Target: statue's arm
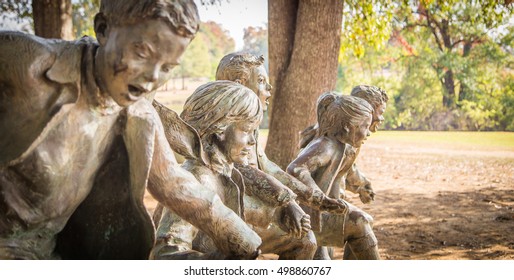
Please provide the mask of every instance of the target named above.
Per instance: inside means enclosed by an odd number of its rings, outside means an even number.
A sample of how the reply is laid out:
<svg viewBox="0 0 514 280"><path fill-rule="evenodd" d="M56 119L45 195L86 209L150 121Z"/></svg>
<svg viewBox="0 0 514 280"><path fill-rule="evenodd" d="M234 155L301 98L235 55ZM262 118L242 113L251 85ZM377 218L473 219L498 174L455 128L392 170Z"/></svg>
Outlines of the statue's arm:
<svg viewBox="0 0 514 280"><path fill-rule="evenodd" d="M326 156L323 150L323 146L318 143L313 144L315 145L310 146L302 151L297 158L292 161L288 166L286 170L288 174L292 175L308 187L313 190L317 190L321 191L311 174L320 168L328 164L330 159L330 158Z"/></svg>
<svg viewBox="0 0 514 280"><path fill-rule="evenodd" d="M355 163L354 163L348 173L346 177L345 186L346 189L354 193L357 193L363 203L369 203L374 200L375 194L371 185L371 183L360 171Z"/></svg>
<svg viewBox="0 0 514 280"><path fill-rule="evenodd" d="M275 171L273 175L285 181L285 184L289 186L298 196L302 202L317 210L324 211L344 212L347 206L342 200L330 198L319 188L311 174L320 168L329 164L331 157L330 149L321 142L317 142L305 149L287 168L287 173L282 173Z"/></svg>
<svg viewBox="0 0 514 280"><path fill-rule="evenodd" d="M261 162L263 171L272 176L290 189L296 194L299 201L308 205L315 209L320 210L321 202L323 195L322 191L308 186L296 178L281 169L278 165L273 162L263 153Z"/></svg>
<svg viewBox="0 0 514 280"><path fill-rule="evenodd" d="M270 206L283 206L296 199L296 194L284 185L278 180L262 171L255 168L249 165L236 164L236 168L240 171L244 179L246 190L249 195L255 196Z"/></svg>
<svg viewBox="0 0 514 280"><path fill-rule="evenodd" d="M283 230L298 238L304 237L311 228L310 223L310 218L300 207L295 200L296 194L274 177L248 165L236 165L237 170L242 173L248 195L257 197L260 200L268 205L279 209L278 224Z"/></svg>

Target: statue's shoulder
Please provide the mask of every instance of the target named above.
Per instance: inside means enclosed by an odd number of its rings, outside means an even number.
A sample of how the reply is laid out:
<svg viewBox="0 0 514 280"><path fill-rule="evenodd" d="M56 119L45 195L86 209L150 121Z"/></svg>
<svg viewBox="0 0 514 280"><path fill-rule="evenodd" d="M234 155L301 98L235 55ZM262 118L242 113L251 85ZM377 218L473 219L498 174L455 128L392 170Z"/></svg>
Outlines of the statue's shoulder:
<svg viewBox="0 0 514 280"><path fill-rule="evenodd" d="M345 144L345 149L344 151L346 156L349 157L356 157L356 156L358 153L358 149L354 147L349 144Z"/></svg>
<svg viewBox="0 0 514 280"><path fill-rule="evenodd" d="M337 142L335 140L325 136L320 136L322 137L317 137L312 140L307 146L305 149L314 150L315 150L319 153L320 152L325 152L329 153L335 149L339 146Z"/></svg>
<svg viewBox="0 0 514 280"><path fill-rule="evenodd" d="M150 101L144 98L142 98L124 109L126 112L128 118L137 119L141 121L147 122L148 124L154 126L158 123L159 117L156 111L153 107Z"/></svg>
<svg viewBox="0 0 514 280"><path fill-rule="evenodd" d="M35 47L42 46L46 45L47 39L41 38L34 35L17 31L0 31L0 42L2 42L1 47L3 47L9 44L12 45L21 45L19 46L27 45L31 45ZM17 50L20 51L22 50ZM26 50L29 51L31 50Z"/></svg>
<svg viewBox="0 0 514 280"><path fill-rule="evenodd" d="M0 64L4 70L1 74L3 80L7 78L12 80L21 79L25 81L28 79L40 79L44 77L60 84L77 83L80 78L83 49L87 46L92 46L96 45L95 41L90 38L84 38L74 41L68 41L57 39L46 39L30 34L14 31L0 31ZM29 70L29 75L21 75L18 73L25 73Z"/></svg>
<svg viewBox="0 0 514 280"><path fill-rule="evenodd" d="M211 181L214 176L215 178L216 174L216 173L204 163L196 159L188 159L180 166L195 176L196 178L200 183L204 184Z"/></svg>
<svg viewBox="0 0 514 280"><path fill-rule="evenodd" d="M302 150L302 154L303 154L318 158L328 162L339 161L341 157L343 157L345 153L345 144L341 143L338 141L329 137L323 136L314 139L309 143L307 147Z"/></svg>
<svg viewBox="0 0 514 280"><path fill-rule="evenodd" d="M81 64L84 46L90 45L90 42L82 41L67 41L52 39L46 39L20 32L8 31L0 31L0 87L5 94L1 97L0 108L0 131L4 137L0 138L0 164L7 164L28 151L37 144L36 139L44 139L45 133L51 130L66 114L66 110L60 110L67 104L72 104L77 101L81 88L80 84Z"/></svg>

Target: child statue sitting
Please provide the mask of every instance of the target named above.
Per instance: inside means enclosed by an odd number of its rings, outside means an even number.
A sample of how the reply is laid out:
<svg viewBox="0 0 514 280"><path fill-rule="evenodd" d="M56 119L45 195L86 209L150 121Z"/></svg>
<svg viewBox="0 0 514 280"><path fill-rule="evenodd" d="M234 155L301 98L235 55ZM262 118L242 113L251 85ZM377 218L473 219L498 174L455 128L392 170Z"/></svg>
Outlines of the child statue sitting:
<svg viewBox="0 0 514 280"><path fill-rule="evenodd" d="M246 87L232 81L216 81L201 86L187 99L181 117L190 125L198 131L206 158L206 164L198 159L187 159L182 166L194 175L206 189L216 192L224 203L249 224L259 235L263 241L260 248L265 253L276 253L282 259L311 259L316 249L316 245L310 225L298 239L289 234L286 229L269 223L273 220L277 220L276 215L281 216L282 209L246 191L244 180L241 174L233 165L248 165L250 152L256 143L255 132L262 118L262 105L256 94ZM223 257L209 237L168 209L164 209L157 231L157 242L152 251L151 258L158 259L214 259ZM216 227L223 228L225 224L221 223Z"/></svg>
<svg viewBox="0 0 514 280"><path fill-rule="evenodd" d="M369 134L369 129L372 119L372 107L363 99L351 96L338 95L332 92L322 94L318 100L317 111L318 128L315 135L312 139L287 168L287 172L291 174L308 186L319 189L333 198L339 196L339 187L344 181L355 160L355 149L358 149ZM317 242L321 246L333 246L343 248L347 243L356 259L379 259L377 241L372 229L372 217L358 208L348 203L348 214L319 213L316 209L310 211L311 219Z"/></svg>
<svg viewBox="0 0 514 280"><path fill-rule="evenodd" d="M361 98L368 102L373 107L372 120L369 130L372 132L376 132L379 125L383 122L384 118L383 115L387 105L388 97L385 91L379 87L366 85L358 85L353 88L350 95ZM354 164L346 176L346 180L340 187L340 196L345 199L345 191L348 190L359 195L360 201L366 204L374 200L375 194L370 182L363 174L354 162ZM301 132L300 148L304 148L315 136L319 128L318 124L310 126ZM357 157L361 148L357 148L355 152L355 157Z"/></svg>

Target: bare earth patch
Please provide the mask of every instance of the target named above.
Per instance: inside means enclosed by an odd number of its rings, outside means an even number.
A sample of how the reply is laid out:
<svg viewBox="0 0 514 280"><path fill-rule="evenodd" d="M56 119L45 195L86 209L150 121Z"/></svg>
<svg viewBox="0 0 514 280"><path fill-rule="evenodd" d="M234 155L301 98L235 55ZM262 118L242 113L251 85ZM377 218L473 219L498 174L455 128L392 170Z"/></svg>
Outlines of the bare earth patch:
<svg viewBox="0 0 514 280"><path fill-rule="evenodd" d="M383 259L514 259L514 151L510 150L479 149L460 146L434 147L429 144L409 143L404 142L398 143L376 140L371 136L361 150L357 163L371 181L377 194L376 201L369 205L363 205L355 195L349 199L353 204L360 206L374 217L374 227L381 253Z"/></svg>

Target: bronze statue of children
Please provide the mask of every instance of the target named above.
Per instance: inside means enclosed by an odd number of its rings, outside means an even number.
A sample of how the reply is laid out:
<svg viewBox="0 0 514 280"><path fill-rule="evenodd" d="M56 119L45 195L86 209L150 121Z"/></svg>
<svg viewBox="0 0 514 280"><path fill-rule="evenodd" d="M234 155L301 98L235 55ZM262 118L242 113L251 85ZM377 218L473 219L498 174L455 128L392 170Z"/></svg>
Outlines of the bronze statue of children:
<svg viewBox="0 0 514 280"><path fill-rule="evenodd" d="M353 163L339 189L334 189L333 197L346 198L345 190L348 190L359 195L361 202L365 203L369 203L374 200L375 194L370 182L362 173L355 163ZM353 88L350 95L361 98L367 101L373 107L372 121L369 130L376 133L378 127L384 120L383 114L386 108L388 97L384 90L375 86L360 85ZM299 147L304 148L315 136L319 127L317 123L302 131L302 136ZM355 148L351 149L347 149L347 153L346 158L347 162L354 162L360 151L360 148ZM329 258L327 248L319 248L314 258L320 258L325 259ZM354 258L348 247L345 247L344 259ZM340 191L339 195L336 191Z"/></svg>
<svg viewBox="0 0 514 280"><path fill-rule="evenodd" d="M304 204L308 205L315 209L322 211L332 211L338 213L345 212L345 205L336 199L331 199L318 189L314 189L307 186L292 176L288 174L272 161L268 159L262 146L257 142L249 155L249 166L243 166L235 165L243 175L247 188L263 199L276 197L280 201L284 197L288 197L288 193L292 191L297 195L297 199ZM222 58L217 68L216 77L217 80L229 80L234 81L250 88L259 98L263 106L263 111L267 110L271 87L262 56L258 57L250 53L244 52L237 52L228 54ZM255 133L256 140L258 138L258 129Z"/></svg>
<svg viewBox="0 0 514 280"><path fill-rule="evenodd" d="M282 216L280 208L249 193L241 174L233 165L237 164L242 166L249 165L249 155L256 143L254 132L258 127L262 118L262 105L256 95L248 88L230 81L216 81L200 86L186 101L181 117L189 124L197 130L202 140L203 148L207 155L207 165L196 159L190 159L184 162L183 167L195 175L205 188L217 192L225 204L229 207L243 219L260 235L263 241L261 249L264 253L277 253L281 259L312 259L316 246L312 230L299 238L295 238L279 228L272 231L275 235L267 231L271 218L276 215ZM216 249L202 233L168 209L165 208L157 230L157 242L151 256L156 259L208 259L217 257ZM226 226L219 223L220 228Z"/></svg>
<svg viewBox="0 0 514 280"><path fill-rule="evenodd" d="M342 96L328 91L319 97L317 108L318 129L315 136L288 167L287 172L291 174L307 185L313 188L318 188L327 194L332 195L339 192L339 187L353 164L354 157L348 157L355 148L359 148L368 135L372 117L372 107L363 99L350 96ZM340 215L329 213L320 213L312 210L313 221L319 220L320 224L314 225L318 246L334 246L343 248L347 244L357 259L379 259L377 241L372 229L372 218L360 209L348 203L348 214Z"/></svg>
<svg viewBox="0 0 514 280"><path fill-rule="evenodd" d="M379 87L366 85L360 85L353 88L350 95L361 98L367 101L373 107L372 120L369 130L373 133L377 131L378 127L384 120L383 115L387 105L388 97L385 91ZM364 203L368 203L373 200L374 200L375 194L370 182L360 171L354 162L346 177L345 185L341 187L342 193L341 197L344 197L344 189L349 190L354 193L358 193L361 201ZM357 157L361 148L357 148L355 152L355 157Z"/></svg>
<svg viewBox="0 0 514 280"><path fill-rule="evenodd" d="M224 205L216 193L201 186L196 178L177 164L170 146L167 142L162 124L148 97L170 77L170 72L197 31L199 24L198 13L192 0L104 0L94 22L97 42L87 38L72 42L45 39L17 32L0 32L0 166L0 259L107 258L147 258L153 243L153 228L143 204L145 186L155 198L209 235L224 255L241 258L254 257L262 240L232 210ZM177 118L174 128L177 134L185 131L192 137L174 146L185 147L199 139L191 128ZM73 218L79 211L84 219ZM62 231L69 226L73 229ZM58 234L66 232L62 238Z"/></svg>
<svg viewBox="0 0 514 280"><path fill-rule="evenodd" d="M366 85L360 85L353 88L350 95L361 98L367 101L373 107L372 120L369 130L372 132L376 132L379 125L383 122L384 118L383 115L385 111L388 99L388 97L385 91L379 87ZM354 163L346 176L346 179L343 185L341 185L341 192L340 197L345 199L345 190L348 190L359 195L360 200L364 203L369 203L374 200L375 194L368 179L367 180ZM304 148L315 136L319 127L317 123L305 129L301 134L302 136L299 147ZM352 151L352 156L357 157L360 151L360 148L356 148L354 154Z"/></svg>

